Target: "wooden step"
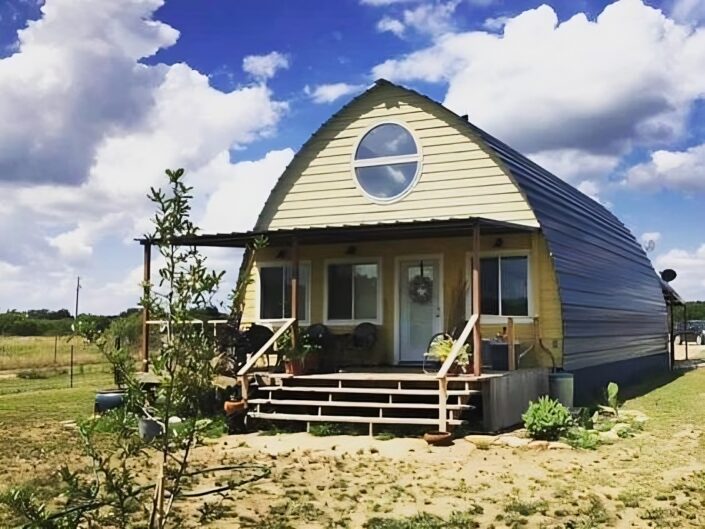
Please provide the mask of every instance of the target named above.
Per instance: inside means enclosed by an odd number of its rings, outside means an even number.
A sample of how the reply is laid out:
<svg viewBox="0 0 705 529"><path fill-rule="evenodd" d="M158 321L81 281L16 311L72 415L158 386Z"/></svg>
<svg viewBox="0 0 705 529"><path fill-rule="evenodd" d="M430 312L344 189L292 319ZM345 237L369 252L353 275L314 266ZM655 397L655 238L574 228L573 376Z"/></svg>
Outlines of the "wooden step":
<svg viewBox="0 0 705 529"><path fill-rule="evenodd" d="M381 388L339 387L305 386L259 386L258 390L271 392L284 391L304 393L328 393L390 395L395 395L438 396L438 389L403 389ZM448 396L468 396L474 394L480 394L481 390L471 390L447 390Z"/></svg>
<svg viewBox="0 0 705 529"><path fill-rule="evenodd" d="M360 381L411 382L422 382L437 383L437 379L435 373L387 373L365 372L339 372L337 373L330 373L306 375L293 375L282 373L269 373L266 375L273 379L303 381ZM484 378L488 377L484 375L479 377L472 375L455 375L447 378L448 383L472 383L479 382Z"/></svg>
<svg viewBox="0 0 705 529"><path fill-rule="evenodd" d="M362 401L364 402L340 401L312 400L298 400L268 399L257 398L248 400L248 405L267 405L296 406L331 407L354 408L415 409L439 409L438 404L422 403L389 403ZM473 406L456 404L446 404L447 410L464 410L473 408Z"/></svg>
<svg viewBox="0 0 705 529"><path fill-rule="evenodd" d="M268 412L260 412L252 411L248 414L251 417L270 420L282 420L306 422L335 422L373 424L401 424L438 425L438 418L421 418L375 417L353 416L317 415ZM459 425L465 422L457 419L448 419L446 424L453 425Z"/></svg>

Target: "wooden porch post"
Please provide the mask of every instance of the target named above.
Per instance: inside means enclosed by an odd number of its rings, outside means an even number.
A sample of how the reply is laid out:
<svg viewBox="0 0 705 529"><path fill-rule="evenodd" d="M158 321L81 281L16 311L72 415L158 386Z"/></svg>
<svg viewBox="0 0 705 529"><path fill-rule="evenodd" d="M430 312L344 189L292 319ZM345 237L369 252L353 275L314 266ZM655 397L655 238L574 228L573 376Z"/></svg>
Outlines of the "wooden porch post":
<svg viewBox="0 0 705 529"><path fill-rule="evenodd" d="M476 221L473 228L472 268L472 313L478 315L478 320L475 326L473 334L473 372L475 376L479 376L482 371L481 344L482 346L480 328L481 321L480 317L481 311L481 295L480 272L480 226L479 221Z"/></svg>
<svg viewBox="0 0 705 529"><path fill-rule="evenodd" d="M298 320L299 316L298 313L299 291L298 285L299 281L299 246L297 238L293 238L291 252L292 250L291 269L291 317L296 320L292 327L292 344L296 347L298 340Z"/></svg>
<svg viewBox="0 0 705 529"><path fill-rule="evenodd" d="M142 312L142 335L143 371L148 373L149 367L149 328L148 324L149 316L149 310L145 305ZM148 240L143 242L143 281L145 284L146 292L149 292L149 288L147 285L151 279L151 241Z"/></svg>
<svg viewBox="0 0 705 529"><path fill-rule="evenodd" d="M508 369L511 371L516 370L516 363L515 340L515 336L514 319L510 316L507 321L507 332L508 354Z"/></svg>

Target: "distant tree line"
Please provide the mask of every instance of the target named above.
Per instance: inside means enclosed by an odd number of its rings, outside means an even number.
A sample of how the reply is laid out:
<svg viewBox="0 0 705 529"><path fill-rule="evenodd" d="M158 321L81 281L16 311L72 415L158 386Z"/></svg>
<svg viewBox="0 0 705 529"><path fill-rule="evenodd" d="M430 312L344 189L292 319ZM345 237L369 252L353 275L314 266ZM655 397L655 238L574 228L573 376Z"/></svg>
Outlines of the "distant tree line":
<svg viewBox="0 0 705 529"><path fill-rule="evenodd" d="M74 317L67 308L54 311L46 309L24 311L10 310L0 314L0 336L68 336L74 332ZM132 341L136 342L141 332L141 320L139 316L141 309L137 308L130 308L117 315L107 315L79 314L78 323L82 335L90 335L102 332L109 328L113 322L124 319ZM193 313L195 318L205 321L211 319L223 319L228 317L213 307Z"/></svg>
<svg viewBox="0 0 705 529"><path fill-rule="evenodd" d="M705 320L705 301L694 301L686 303L688 316L689 321L696 320ZM681 320L683 316L683 309L677 309L673 312L678 315L676 319Z"/></svg>

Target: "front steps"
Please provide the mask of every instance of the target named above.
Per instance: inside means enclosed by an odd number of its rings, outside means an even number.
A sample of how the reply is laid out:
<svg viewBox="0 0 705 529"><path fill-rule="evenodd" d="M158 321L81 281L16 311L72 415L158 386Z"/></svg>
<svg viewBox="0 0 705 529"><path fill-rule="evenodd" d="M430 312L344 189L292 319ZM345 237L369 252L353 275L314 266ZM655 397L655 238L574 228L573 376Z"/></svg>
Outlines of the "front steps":
<svg viewBox="0 0 705 529"><path fill-rule="evenodd" d="M420 425L438 427L440 422L440 401L439 382L434 375L410 373L347 373L295 376L286 375L264 375L255 377L256 382L250 386L252 392L248 402L248 414L251 418L278 421L319 422L368 424L371 435L375 425ZM448 428L465 423L464 415L477 407L481 396L480 379L468 375L447 378L446 421Z"/></svg>

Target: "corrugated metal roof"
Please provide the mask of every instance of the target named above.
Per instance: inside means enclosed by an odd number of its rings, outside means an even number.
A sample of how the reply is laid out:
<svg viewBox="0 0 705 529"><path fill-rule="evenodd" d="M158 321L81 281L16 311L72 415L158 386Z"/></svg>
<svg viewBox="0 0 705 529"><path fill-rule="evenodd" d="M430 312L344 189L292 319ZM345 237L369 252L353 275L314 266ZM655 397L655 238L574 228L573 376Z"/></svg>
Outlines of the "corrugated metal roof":
<svg viewBox="0 0 705 529"><path fill-rule="evenodd" d="M495 153L526 195L544 234L554 264L562 307L564 334L564 368L569 370L666 352L667 332L666 308L659 278L641 246L625 225L603 206L479 128L468 124L478 137Z"/></svg>

